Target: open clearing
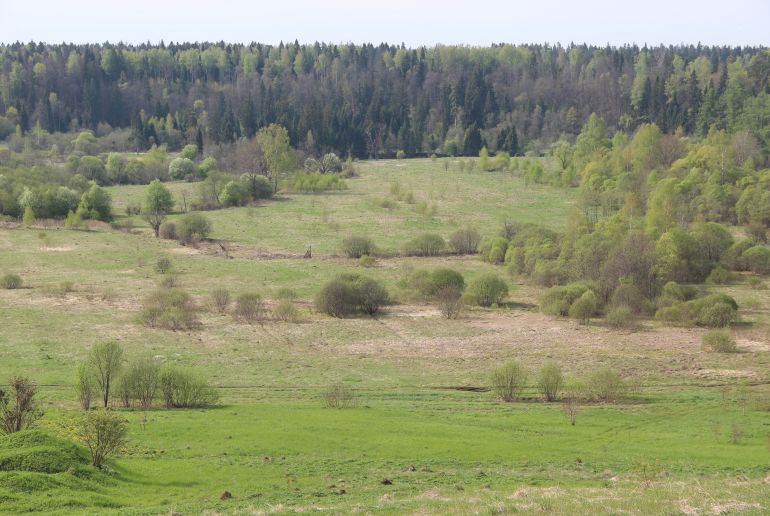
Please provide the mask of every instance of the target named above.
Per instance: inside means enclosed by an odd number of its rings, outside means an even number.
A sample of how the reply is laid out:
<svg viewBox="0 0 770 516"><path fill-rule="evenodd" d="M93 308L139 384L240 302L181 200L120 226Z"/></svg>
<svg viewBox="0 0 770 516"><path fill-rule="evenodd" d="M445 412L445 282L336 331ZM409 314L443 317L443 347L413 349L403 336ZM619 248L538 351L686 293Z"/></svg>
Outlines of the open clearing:
<svg viewBox="0 0 770 516"><path fill-rule="evenodd" d="M256 206L208 212L215 240L230 242L227 252L214 243L195 248L155 239L139 217L120 219L135 225L131 232L24 229L0 229L0 270L21 274L28 289L0 290L0 379L22 372L39 382L47 412L40 425L54 435L71 438L77 405L72 385L76 367L96 341L119 340L129 357L147 356L198 369L221 390L222 406L209 410L123 411L130 422L130 445L115 458L114 475L105 482L54 487L0 479L1 511L180 513L218 512L263 513L321 510L333 512L494 513L766 514L770 509L770 401L770 291L737 284L721 288L740 302L742 323L735 331L740 353L714 354L701 348L702 329L664 327L647 320L638 331L616 331L595 323L586 326L538 313L540 290L475 257L385 258L366 269L339 254L339 241L350 234L372 235L381 250L396 252L406 240L426 231L447 236L467 224L490 236L507 220L565 226L577 192L523 184L517 177L485 172L463 172L426 160L366 162L343 193L292 195ZM279 288L297 291L300 322L237 323L231 316L203 311L200 331L176 332L145 328L135 321L142 300L161 279L153 267L159 256L170 256L180 284L203 308L213 288L258 292L272 304ZM456 320L444 320L434 306L415 301L399 284L414 268L453 267L469 278L491 270L506 278L513 288L506 304L497 308L467 310ZM574 427L569 424L559 403L540 402L535 386L536 371L548 360L558 361L569 378L578 379L601 366L611 366L633 381L636 393L626 403L582 405ZM324 282L342 272L357 272L382 280L399 302L378 318L332 319L313 312L311 301ZM531 379L523 402L503 404L487 391L490 368L514 357L529 369ZM434 217L425 217L404 201L389 211L376 205L395 185L438 207ZM356 391L357 407L343 410L323 409L322 393L333 382L344 382ZM145 187L111 187L117 211L140 200ZM58 294L49 287L71 280L73 291ZM196 184L174 183L171 190L192 192ZM312 245L313 259L301 258ZM225 490L234 498L219 500Z"/></svg>

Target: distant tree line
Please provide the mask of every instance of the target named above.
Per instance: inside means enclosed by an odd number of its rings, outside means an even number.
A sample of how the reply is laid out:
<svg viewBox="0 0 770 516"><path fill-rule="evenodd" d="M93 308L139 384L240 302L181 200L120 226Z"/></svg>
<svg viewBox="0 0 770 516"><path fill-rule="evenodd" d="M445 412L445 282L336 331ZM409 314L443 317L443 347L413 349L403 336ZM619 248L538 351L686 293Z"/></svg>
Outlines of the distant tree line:
<svg viewBox="0 0 770 516"><path fill-rule="evenodd" d="M732 132L748 130L767 148L770 113L770 52L764 48L684 46L658 47L616 47L531 45L479 47L441 46L411 49L400 46L305 44L169 44L132 46L120 44L53 45L33 42L0 45L0 139L16 134L94 130L99 137L121 127L129 133L127 144L137 151L164 144L173 151L191 143L201 148L255 135L260 127L277 124L287 128L291 144L313 156L333 151L343 156L366 157L425 154L476 155L484 145L493 153L504 151L514 156L528 150L539 152L564 135L575 136L593 111L611 127L630 132L643 123L654 123L667 135L679 129L685 134L706 135L712 126Z"/></svg>

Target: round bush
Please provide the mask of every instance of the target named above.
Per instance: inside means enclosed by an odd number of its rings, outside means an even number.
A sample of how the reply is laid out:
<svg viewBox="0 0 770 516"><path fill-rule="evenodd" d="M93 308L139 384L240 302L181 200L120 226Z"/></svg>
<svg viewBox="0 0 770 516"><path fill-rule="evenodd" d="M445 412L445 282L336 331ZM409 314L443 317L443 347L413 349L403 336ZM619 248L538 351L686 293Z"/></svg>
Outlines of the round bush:
<svg viewBox="0 0 770 516"><path fill-rule="evenodd" d="M471 300L479 306L486 307L499 303L508 293L508 287L505 281L500 278L496 275L491 273L486 273L474 279L469 286L468 293Z"/></svg>
<svg viewBox="0 0 770 516"><path fill-rule="evenodd" d="M207 238L212 228L212 225L209 219L198 213L190 213L181 218L177 227L177 232L179 240L183 243L194 243Z"/></svg>
<svg viewBox="0 0 770 516"><path fill-rule="evenodd" d="M456 254L475 254L478 250L479 244L481 239L479 233L473 229L469 228L465 228L457 231L450 236L449 244Z"/></svg>
<svg viewBox="0 0 770 516"><path fill-rule="evenodd" d="M4 275L0 280L0 287L4 289L18 289L22 287L23 281L21 277L17 274L8 273Z"/></svg>
<svg viewBox="0 0 770 516"><path fill-rule="evenodd" d="M361 310L366 314L373 315L377 313L383 305L388 304L390 300L388 292L382 284L372 279L364 278L359 281L357 285L358 295Z"/></svg>
<svg viewBox="0 0 770 516"><path fill-rule="evenodd" d="M722 302L718 302L709 306L708 306L700 313L696 322L701 325L709 327L715 327L720 328L728 326L735 320L737 314L735 309L727 303Z"/></svg>
<svg viewBox="0 0 770 516"><path fill-rule="evenodd" d="M451 288L455 289L461 293L465 290L465 282L462 274L454 270L447 268L437 268L429 274L428 281L420 285L422 294L429 297L433 297L439 292L447 288Z"/></svg>
<svg viewBox="0 0 770 516"><path fill-rule="evenodd" d="M592 290L587 290L574 302L572 304L569 309L569 316L572 318L578 319L583 323L587 323L596 312L598 307L598 299Z"/></svg>
<svg viewBox="0 0 770 516"><path fill-rule="evenodd" d="M343 239L341 246L342 252L349 258L359 259L363 256L371 256L375 254L376 248L373 242L370 238L362 236L351 236Z"/></svg>
<svg viewBox="0 0 770 516"><path fill-rule="evenodd" d="M174 240L177 239L177 234L176 227L175 223L171 222L164 222L159 229L159 236L164 239Z"/></svg>
<svg viewBox="0 0 770 516"><path fill-rule="evenodd" d="M742 258L750 271L759 274L770 274L770 248L761 245L757 245L747 250L743 253Z"/></svg>
<svg viewBox="0 0 770 516"><path fill-rule="evenodd" d="M614 306L607 314L606 321L609 326L616 329L629 329L636 326L636 319L632 311L628 306L621 305L619 306Z"/></svg>
<svg viewBox="0 0 770 516"><path fill-rule="evenodd" d="M732 336L729 331L723 330L711 330L702 335L702 342L704 346L716 352L727 353L732 353L737 351L736 341Z"/></svg>
<svg viewBox="0 0 770 516"><path fill-rule="evenodd" d="M261 295L254 293L243 293L238 296L235 301L235 308L234 312L237 317L247 322L253 322L259 319L262 315L264 311L264 305Z"/></svg>
<svg viewBox="0 0 770 516"><path fill-rule="evenodd" d="M387 291L382 284L372 279L362 277L355 274L340 275L326 284L316 297L315 302L316 309L333 317L343 317L351 315L356 312L361 312L372 315L378 312L382 306L389 303L390 299Z"/></svg>
<svg viewBox="0 0 770 516"><path fill-rule="evenodd" d="M440 235L434 234L423 234L407 242L403 249L405 255L410 256L438 256L446 247L446 243Z"/></svg>

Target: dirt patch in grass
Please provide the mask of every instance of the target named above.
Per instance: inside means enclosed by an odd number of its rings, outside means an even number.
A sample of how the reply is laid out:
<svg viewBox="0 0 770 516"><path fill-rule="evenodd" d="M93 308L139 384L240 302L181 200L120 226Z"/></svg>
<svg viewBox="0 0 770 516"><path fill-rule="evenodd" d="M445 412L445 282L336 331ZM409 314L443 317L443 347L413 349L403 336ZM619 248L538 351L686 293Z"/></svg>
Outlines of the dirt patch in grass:
<svg viewBox="0 0 770 516"><path fill-rule="evenodd" d="M75 248L71 246L59 246L49 247L45 246L40 248L41 251L46 252L66 252L74 250Z"/></svg>

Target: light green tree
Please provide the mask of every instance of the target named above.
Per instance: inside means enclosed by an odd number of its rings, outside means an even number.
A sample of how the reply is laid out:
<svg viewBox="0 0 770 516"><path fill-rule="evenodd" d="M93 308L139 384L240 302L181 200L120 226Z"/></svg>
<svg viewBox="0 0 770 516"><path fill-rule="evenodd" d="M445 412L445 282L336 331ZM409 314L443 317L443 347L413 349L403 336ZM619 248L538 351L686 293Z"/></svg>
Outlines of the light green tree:
<svg viewBox="0 0 770 516"><path fill-rule="evenodd" d="M142 215L144 219L152 228L156 237L158 237L160 227L167 217L173 208L174 202L172 195L168 188L155 178L148 186L145 195L142 211Z"/></svg>

